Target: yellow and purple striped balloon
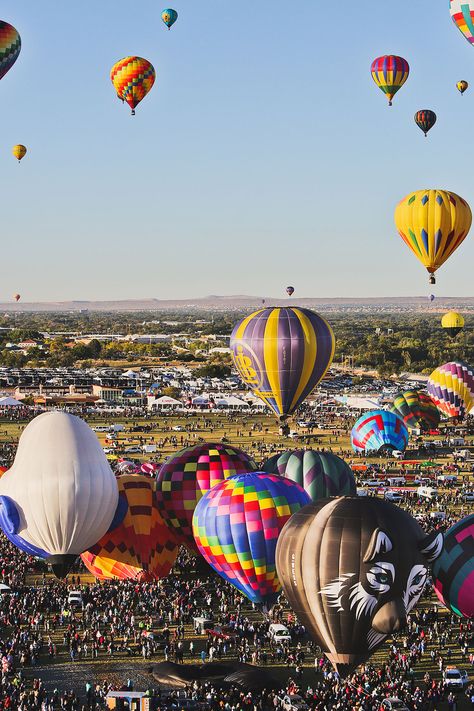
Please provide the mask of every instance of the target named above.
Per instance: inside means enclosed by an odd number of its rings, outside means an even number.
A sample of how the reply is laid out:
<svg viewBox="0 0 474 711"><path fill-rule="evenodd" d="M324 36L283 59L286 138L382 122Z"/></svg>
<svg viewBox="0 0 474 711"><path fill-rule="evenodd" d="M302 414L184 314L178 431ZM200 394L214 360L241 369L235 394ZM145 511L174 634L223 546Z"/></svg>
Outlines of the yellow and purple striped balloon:
<svg viewBox="0 0 474 711"><path fill-rule="evenodd" d="M450 418L462 419L470 411L474 404L474 371L472 367L461 361L452 361L442 365L434 370L429 377L427 388L429 394L441 413Z"/></svg>
<svg viewBox="0 0 474 711"><path fill-rule="evenodd" d="M310 310L296 307L276 308L269 307L255 312L243 319L234 327L230 343L234 364L246 385L282 419L292 414L324 377L333 359L335 347L335 339L332 329L325 319Z"/></svg>
<svg viewBox="0 0 474 711"><path fill-rule="evenodd" d="M17 30L11 25L4 21L0 21L0 79L2 79L11 68L16 61L21 51L21 39Z"/></svg>

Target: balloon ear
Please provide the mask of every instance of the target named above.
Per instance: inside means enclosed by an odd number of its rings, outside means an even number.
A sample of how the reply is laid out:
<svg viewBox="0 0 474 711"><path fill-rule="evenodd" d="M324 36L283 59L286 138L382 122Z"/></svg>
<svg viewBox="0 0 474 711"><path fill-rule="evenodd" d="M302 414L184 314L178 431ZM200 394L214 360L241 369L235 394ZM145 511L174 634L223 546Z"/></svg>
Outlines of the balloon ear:
<svg viewBox="0 0 474 711"><path fill-rule="evenodd" d="M112 521L107 532L109 533L119 526L123 521L128 510L128 503L126 497L120 492L116 510Z"/></svg>
<svg viewBox="0 0 474 711"><path fill-rule="evenodd" d="M17 534L20 526L20 518L19 513L15 504L11 498L7 496L0 496L0 527L7 536Z"/></svg>
<svg viewBox="0 0 474 711"><path fill-rule="evenodd" d="M363 559L364 564L370 562L375 558L375 556L381 553L387 553L393 549L393 545L390 538L387 533L378 528L373 533Z"/></svg>
<svg viewBox="0 0 474 711"><path fill-rule="evenodd" d="M437 532L435 531L425 537L418 543L418 547L423 556L431 563L435 561L441 554L444 543L444 537L442 532Z"/></svg>

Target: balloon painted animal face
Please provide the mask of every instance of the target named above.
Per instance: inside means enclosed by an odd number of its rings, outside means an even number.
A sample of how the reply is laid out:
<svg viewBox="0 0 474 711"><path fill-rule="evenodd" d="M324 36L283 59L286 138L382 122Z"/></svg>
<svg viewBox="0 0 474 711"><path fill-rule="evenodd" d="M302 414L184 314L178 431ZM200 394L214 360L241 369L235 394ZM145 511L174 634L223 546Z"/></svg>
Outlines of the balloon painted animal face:
<svg viewBox="0 0 474 711"><path fill-rule="evenodd" d="M341 612L350 612L358 623L367 622L367 629L365 633L369 650L381 643L388 634L399 630L405 625L406 617L419 600L427 580L428 570L426 565L407 558L407 565L401 567L396 543L389 535L380 529L376 529L365 553L360 571L343 573L322 588L319 594L325 598L328 606Z"/></svg>
<svg viewBox="0 0 474 711"><path fill-rule="evenodd" d="M305 507L293 516L280 534L276 558L278 575L291 606L312 637L321 647L330 661L341 675L349 674L360 664L365 662L388 636L404 627L407 616L419 601L428 577L428 564L440 554L443 543L442 534L426 536L413 518L402 509L379 499L363 499L354 496L323 500Z"/></svg>

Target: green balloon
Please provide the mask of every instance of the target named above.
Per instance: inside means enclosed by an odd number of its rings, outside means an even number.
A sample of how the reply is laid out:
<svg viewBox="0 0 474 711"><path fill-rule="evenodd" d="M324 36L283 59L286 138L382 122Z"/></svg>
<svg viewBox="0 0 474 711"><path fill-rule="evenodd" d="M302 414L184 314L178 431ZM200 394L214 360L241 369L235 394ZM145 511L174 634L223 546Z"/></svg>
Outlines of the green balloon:
<svg viewBox="0 0 474 711"><path fill-rule="evenodd" d="M320 452L312 450L296 450L283 452L273 456L263 464L263 472L278 474L294 481L304 488L314 502L331 497L356 495L356 484L353 473L349 465L339 457L329 452Z"/></svg>

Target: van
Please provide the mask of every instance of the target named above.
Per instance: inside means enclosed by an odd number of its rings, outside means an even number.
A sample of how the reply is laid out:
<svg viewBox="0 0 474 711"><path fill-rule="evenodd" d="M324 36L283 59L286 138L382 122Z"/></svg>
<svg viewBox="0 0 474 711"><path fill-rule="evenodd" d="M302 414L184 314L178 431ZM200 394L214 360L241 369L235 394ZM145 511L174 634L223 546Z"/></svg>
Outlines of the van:
<svg viewBox="0 0 474 711"><path fill-rule="evenodd" d="M269 637L275 642L291 642L291 635L288 628L284 625L280 624L271 624L269 627Z"/></svg>
<svg viewBox="0 0 474 711"><path fill-rule="evenodd" d="M435 500L438 495L438 491L436 488L429 486L421 486L417 488L417 493L419 497L431 500Z"/></svg>
<svg viewBox="0 0 474 711"><path fill-rule="evenodd" d="M157 445L155 444L147 444L142 446L143 453L147 454L156 453L157 449Z"/></svg>
<svg viewBox="0 0 474 711"><path fill-rule="evenodd" d="M402 495L398 492L392 491L387 489L384 493L384 499L393 503L400 503L403 499Z"/></svg>
<svg viewBox="0 0 474 711"><path fill-rule="evenodd" d="M68 598L67 602L69 607L82 607L83 605L83 601L82 592L80 591L70 591L68 594Z"/></svg>
<svg viewBox="0 0 474 711"><path fill-rule="evenodd" d="M449 444L452 446L463 446L465 445L465 441L463 437L451 437L449 440Z"/></svg>
<svg viewBox="0 0 474 711"><path fill-rule="evenodd" d="M121 424L114 424L110 426L109 430L110 432L114 432L116 433L125 431L125 425Z"/></svg>
<svg viewBox="0 0 474 711"><path fill-rule="evenodd" d="M442 475L438 475L436 480L438 485L439 484L450 484L457 483L458 479L456 475L440 474Z"/></svg>
<svg viewBox="0 0 474 711"><path fill-rule="evenodd" d="M387 480L389 486L393 487L397 487L404 486L406 483L406 478L404 477L389 477Z"/></svg>

